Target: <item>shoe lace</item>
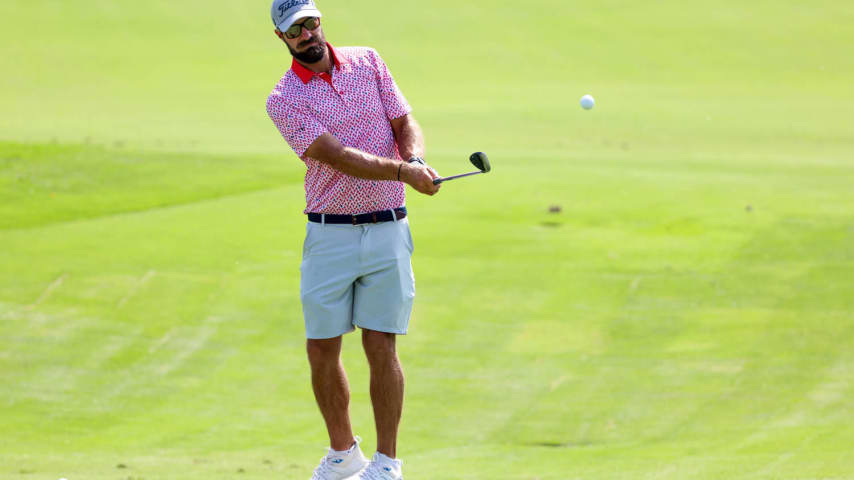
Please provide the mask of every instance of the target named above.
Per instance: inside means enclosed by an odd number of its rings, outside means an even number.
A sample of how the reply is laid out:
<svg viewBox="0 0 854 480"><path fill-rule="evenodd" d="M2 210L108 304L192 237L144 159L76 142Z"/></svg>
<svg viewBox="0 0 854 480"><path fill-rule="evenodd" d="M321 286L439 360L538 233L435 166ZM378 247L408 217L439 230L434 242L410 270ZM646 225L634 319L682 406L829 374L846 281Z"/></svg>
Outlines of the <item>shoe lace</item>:
<svg viewBox="0 0 854 480"><path fill-rule="evenodd" d="M368 467L368 468L364 470L359 478L361 480L388 480L394 478L382 470L379 464L372 462Z"/></svg>
<svg viewBox="0 0 854 480"><path fill-rule="evenodd" d="M332 462L330 461L333 454L330 447L326 456L321 458L319 466L314 471L311 480L326 480L328 474L335 474L332 468ZM362 440L360 436L355 436L355 444L352 448L356 448Z"/></svg>
<svg viewBox="0 0 854 480"><path fill-rule="evenodd" d="M314 470L311 480L324 480L328 477L325 475L333 473L330 466L331 464L330 460L331 454L327 454L327 455L321 458L319 466Z"/></svg>

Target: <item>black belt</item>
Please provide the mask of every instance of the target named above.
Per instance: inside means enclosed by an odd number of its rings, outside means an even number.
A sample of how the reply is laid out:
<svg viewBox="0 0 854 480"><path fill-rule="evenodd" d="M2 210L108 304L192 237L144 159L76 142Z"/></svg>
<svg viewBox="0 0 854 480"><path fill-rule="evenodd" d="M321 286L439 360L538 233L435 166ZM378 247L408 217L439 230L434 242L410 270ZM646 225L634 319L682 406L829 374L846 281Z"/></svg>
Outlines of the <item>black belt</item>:
<svg viewBox="0 0 854 480"><path fill-rule="evenodd" d="M392 215L392 210L385 210L355 215L327 214L313 213L308 213L308 220L312 222L331 224L350 224L355 225L386 222L394 220L400 220L406 217L407 213L406 207L394 208L394 218Z"/></svg>

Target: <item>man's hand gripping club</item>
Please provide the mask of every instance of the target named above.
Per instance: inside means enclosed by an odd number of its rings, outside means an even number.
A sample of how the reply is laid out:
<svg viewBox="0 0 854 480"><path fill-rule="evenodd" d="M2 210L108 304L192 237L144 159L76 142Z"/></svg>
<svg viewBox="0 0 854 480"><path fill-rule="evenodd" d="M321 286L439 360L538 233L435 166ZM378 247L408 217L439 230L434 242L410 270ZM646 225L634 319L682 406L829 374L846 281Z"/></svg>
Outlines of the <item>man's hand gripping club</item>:
<svg viewBox="0 0 854 480"><path fill-rule="evenodd" d="M354 177L373 180L397 180L405 182L422 194L433 195L439 191L441 184L433 185L433 179L440 177L432 167L425 165L381 157L353 148L344 146L339 140L329 133L325 133L314 141L306 151L305 155L329 165L337 170Z"/></svg>

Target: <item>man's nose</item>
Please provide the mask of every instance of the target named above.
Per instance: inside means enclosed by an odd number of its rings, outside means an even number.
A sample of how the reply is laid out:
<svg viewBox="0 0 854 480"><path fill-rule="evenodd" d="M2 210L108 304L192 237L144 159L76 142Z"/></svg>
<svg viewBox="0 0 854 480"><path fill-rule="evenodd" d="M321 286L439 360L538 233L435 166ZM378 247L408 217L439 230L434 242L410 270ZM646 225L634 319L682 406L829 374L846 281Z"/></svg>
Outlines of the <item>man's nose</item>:
<svg viewBox="0 0 854 480"><path fill-rule="evenodd" d="M312 38L312 32L308 29L304 27L302 28L301 29L300 40L303 41Z"/></svg>

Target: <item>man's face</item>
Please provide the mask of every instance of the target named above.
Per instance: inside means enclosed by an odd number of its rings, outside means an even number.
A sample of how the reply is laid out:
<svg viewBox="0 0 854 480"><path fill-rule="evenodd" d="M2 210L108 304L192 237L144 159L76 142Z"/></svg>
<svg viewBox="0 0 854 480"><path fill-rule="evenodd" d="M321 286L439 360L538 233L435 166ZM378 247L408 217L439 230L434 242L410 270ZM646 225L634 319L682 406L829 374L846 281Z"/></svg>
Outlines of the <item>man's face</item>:
<svg viewBox="0 0 854 480"><path fill-rule="evenodd" d="M326 52L326 43L322 28L319 23L319 18L310 17L298 20L293 26L300 26L299 33L295 38L290 38L283 32L276 30L277 36L284 41L293 57L300 61L308 64L312 64L322 60ZM310 25L315 21L317 22L313 31L309 29Z"/></svg>

